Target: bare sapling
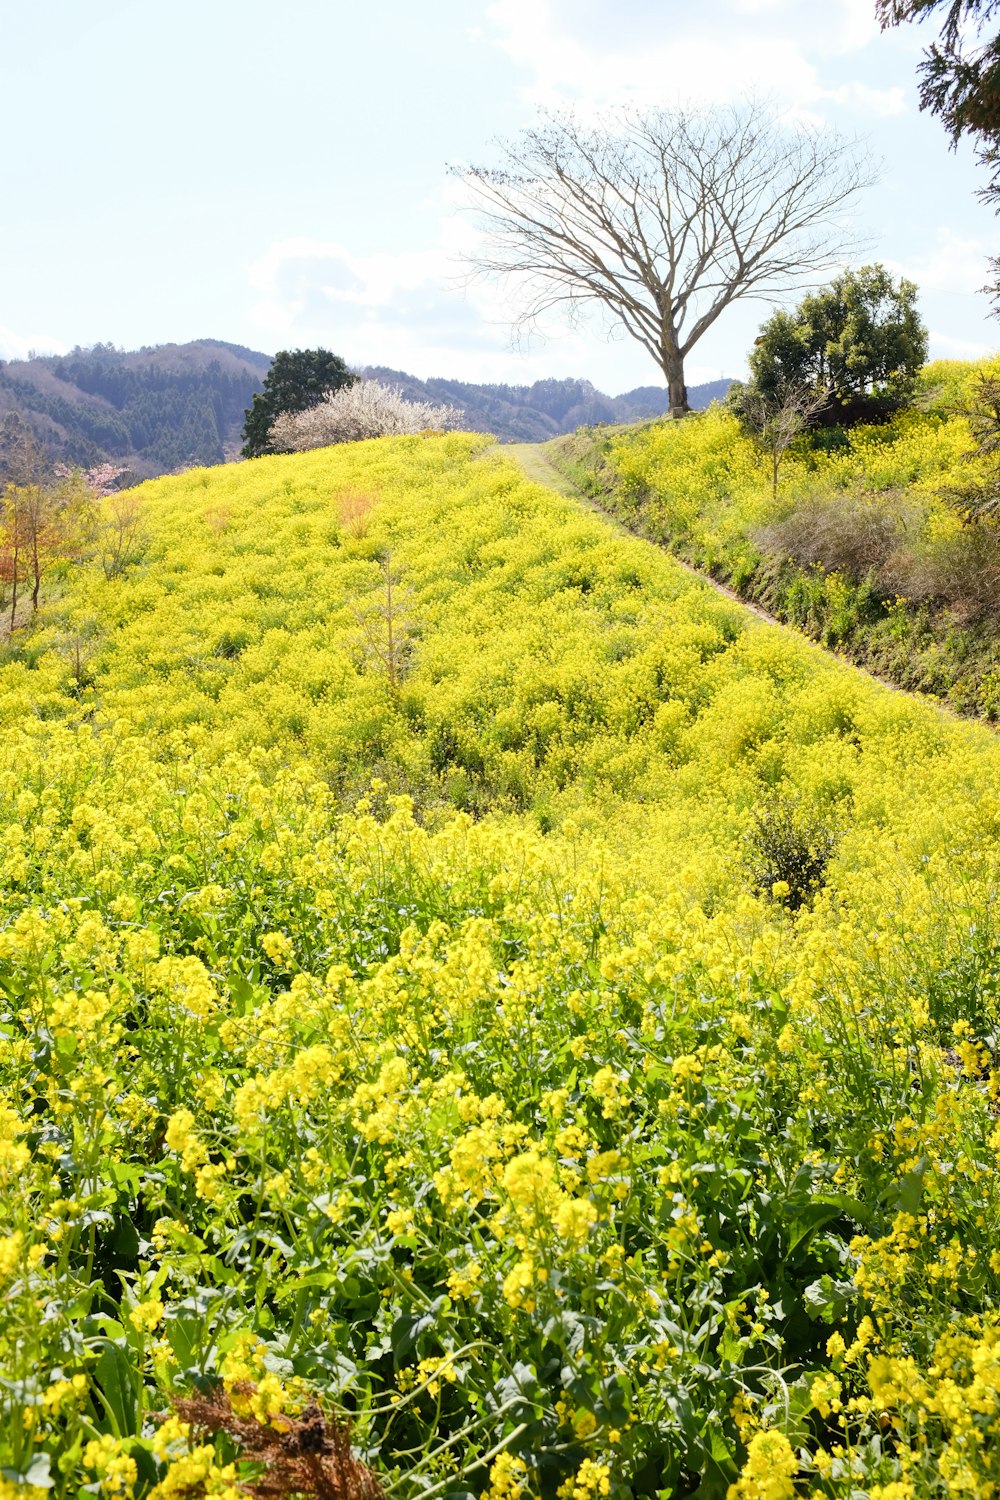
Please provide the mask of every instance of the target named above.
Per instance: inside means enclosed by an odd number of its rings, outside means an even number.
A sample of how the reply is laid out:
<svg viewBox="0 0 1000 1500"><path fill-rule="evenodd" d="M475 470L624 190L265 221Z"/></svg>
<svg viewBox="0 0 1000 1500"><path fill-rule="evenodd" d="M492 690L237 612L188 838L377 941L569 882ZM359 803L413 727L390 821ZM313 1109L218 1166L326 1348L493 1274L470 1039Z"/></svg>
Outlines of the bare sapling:
<svg viewBox="0 0 1000 1500"><path fill-rule="evenodd" d="M9 606L8 629L12 632L15 628L21 585L26 579L26 562L24 540L24 525L22 515L22 487L10 483L6 488L0 501L0 577L3 581L4 604Z"/></svg>
<svg viewBox="0 0 1000 1500"><path fill-rule="evenodd" d="M407 593L400 583L398 572L393 569L391 556L387 551L379 562L382 582L377 603L362 607L352 606L352 613L362 632L367 655L381 666L391 692L397 693L412 653L414 634Z"/></svg>
<svg viewBox="0 0 1000 1500"><path fill-rule="evenodd" d="M828 386L790 385L774 396L761 391L743 389L734 403L738 416L754 436L769 465L773 500L777 499L781 467L791 443L810 426L813 418L829 404L831 392Z"/></svg>
<svg viewBox="0 0 1000 1500"><path fill-rule="evenodd" d="M140 503L136 496L128 492L118 492L108 498L98 536L97 558L107 581L119 576L142 558L149 542L144 530Z"/></svg>

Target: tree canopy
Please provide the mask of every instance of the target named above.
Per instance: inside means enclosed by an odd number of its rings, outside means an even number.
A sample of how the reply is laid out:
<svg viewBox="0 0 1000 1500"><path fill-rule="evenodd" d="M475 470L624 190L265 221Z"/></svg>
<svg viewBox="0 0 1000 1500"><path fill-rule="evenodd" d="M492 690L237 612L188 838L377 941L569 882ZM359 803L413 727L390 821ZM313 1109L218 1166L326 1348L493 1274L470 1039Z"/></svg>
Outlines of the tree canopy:
<svg viewBox="0 0 1000 1500"><path fill-rule="evenodd" d="M943 8L944 22L939 41L926 49L920 68L920 105L938 116L950 133L953 147L964 135L975 139L978 158L990 176L978 195L1000 212L1000 34L984 38L982 33L994 15L1000 13L1000 0L876 0L876 10L884 28L906 21L919 21ZM1000 257L988 261L994 279L982 289L990 294L1000 313Z"/></svg>
<svg viewBox="0 0 1000 1500"><path fill-rule="evenodd" d="M824 415L828 421L846 422L877 418L898 407L908 397L917 373L927 358L927 331L916 308L917 286L903 277L896 284L884 266L877 264L842 273L826 287L807 295L793 311L779 310L764 324L749 357L751 379L745 391L780 404L792 390L828 392ZM733 397L738 408L740 392Z"/></svg>
<svg viewBox="0 0 1000 1500"><path fill-rule="evenodd" d="M956 144L964 134L978 138L980 159L990 169L990 181L981 196L1000 205L1000 35L981 41L982 30L1000 9L1000 0L876 0L876 10L884 29L905 21L920 21L943 8L944 22L939 41L926 49L920 68L920 106L939 116Z"/></svg>
<svg viewBox="0 0 1000 1500"><path fill-rule="evenodd" d="M768 297L810 281L842 260L848 240L839 224L840 210L871 178L857 143L806 127L791 129L751 103L709 111L618 109L591 125L570 113L546 114L516 141L500 143L502 166L455 169L468 185L471 205L481 212L487 237L474 263L482 273L514 278L528 293L519 322L526 327L555 307L574 318L589 307L598 308L647 350L664 374L672 415L687 412L684 360L726 307L739 298Z"/></svg>
<svg viewBox="0 0 1000 1500"><path fill-rule="evenodd" d="M245 413L243 458L251 458L280 451L271 441L271 429L277 418L284 414L301 412L318 403L328 394L353 384L357 378L349 369L343 359L327 350L320 349L281 351L276 355L264 380L263 389L255 394L251 406Z"/></svg>

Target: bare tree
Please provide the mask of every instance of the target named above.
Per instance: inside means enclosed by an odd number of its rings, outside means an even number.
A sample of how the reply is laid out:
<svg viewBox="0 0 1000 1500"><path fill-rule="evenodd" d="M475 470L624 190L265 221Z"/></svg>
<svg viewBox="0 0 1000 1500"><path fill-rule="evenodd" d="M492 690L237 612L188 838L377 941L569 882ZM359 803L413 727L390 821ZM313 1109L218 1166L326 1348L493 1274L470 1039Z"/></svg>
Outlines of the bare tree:
<svg viewBox="0 0 1000 1500"><path fill-rule="evenodd" d="M747 296L769 300L799 284L811 282L842 259L854 239L839 225L841 210L873 177L860 143L808 127L789 128L752 102L712 111L622 109L588 125L572 113L546 114L516 141L499 143L505 159L502 167L453 168L469 187L471 204L483 213L488 242L472 262L482 273L516 278L528 292L518 324L529 328L551 308L567 309L573 318L595 303L650 353L666 379L671 416L688 411L683 362L728 305Z"/></svg>
<svg viewBox="0 0 1000 1500"><path fill-rule="evenodd" d="M129 567L141 560L148 546L148 537L144 527L140 503L133 493L125 491L109 495L98 532L96 555L106 579L110 580L125 573ZM218 513L213 511L209 524L213 524L213 529L224 529L224 521L217 525Z"/></svg>
<svg viewBox="0 0 1000 1500"><path fill-rule="evenodd" d="M756 439L761 450L769 459L773 499L777 498L781 464L793 440L809 427L812 421L830 402L831 390L826 384L816 387L793 384L771 393L743 385L730 394L729 403L744 426Z"/></svg>
<svg viewBox="0 0 1000 1500"><path fill-rule="evenodd" d="M409 598L392 563L391 555L387 552L380 559L382 582L377 603L351 607L351 611L362 633L365 654L381 666L392 695L397 693L411 656L414 642L414 632L409 610Z"/></svg>
<svg viewBox="0 0 1000 1500"><path fill-rule="evenodd" d="M21 485L8 484L0 495L0 573L11 588L10 631L15 629L21 584L31 586L30 600L33 614L38 612L42 580L53 567L67 562L78 553L88 528L90 492L77 474L52 487L36 483Z"/></svg>

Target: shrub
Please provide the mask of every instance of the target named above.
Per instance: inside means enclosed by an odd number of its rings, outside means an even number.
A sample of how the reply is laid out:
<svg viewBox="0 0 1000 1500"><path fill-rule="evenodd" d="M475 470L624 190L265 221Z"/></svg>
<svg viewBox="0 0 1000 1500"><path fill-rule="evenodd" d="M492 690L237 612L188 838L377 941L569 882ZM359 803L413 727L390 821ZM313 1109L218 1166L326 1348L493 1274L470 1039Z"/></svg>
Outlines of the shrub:
<svg viewBox="0 0 1000 1500"><path fill-rule="evenodd" d="M917 286L903 278L896 285L882 264L842 273L829 286L807 295L794 311L778 310L763 326L749 356L750 389L775 402L791 388L829 392L829 404L823 419L836 425L876 420L905 404L912 391L919 370L927 358L927 332L916 310Z"/></svg>
<svg viewBox="0 0 1000 1500"><path fill-rule="evenodd" d="M317 404L302 412L281 414L272 426L270 436L273 445L291 451L303 451L333 444L386 436L398 436L457 427L464 414L460 409L451 406L405 400L400 390L376 381L363 381L329 394Z"/></svg>
<svg viewBox="0 0 1000 1500"><path fill-rule="evenodd" d="M962 622L969 623L1000 614L1000 530L988 522L974 522L951 534L922 542L919 548L899 559L895 577L900 594L915 602L942 603Z"/></svg>
<svg viewBox="0 0 1000 1500"><path fill-rule="evenodd" d="M251 407L245 412L243 457L248 459L276 452L272 429L279 416L303 412L313 406L325 396L354 384L358 378L338 355L322 348L313 350L278 351L265 377L262 389L254 395Z"/></svg>
<svg viewBox="0 0 1000 1500"><path fill-rule="evenodd" d="M792 911L796 911L811 902L821 885L836 843L835 832L817 816L804 811L795 798L777 795L754 808L750 827L745 836L745 864L753 885L759 893L772 898Z"/></svg>
<svg viewBox="0 0 1000 1500"><path fill-rule="evenodd" d="M757 528L751 535L764 552L790 559L803 566L820 566L827 571L843 571L857 579L872 570L884 570L897 550L907 527L907 507L903 499L846 494L829 499L806 502L781 519Z"/></svg>

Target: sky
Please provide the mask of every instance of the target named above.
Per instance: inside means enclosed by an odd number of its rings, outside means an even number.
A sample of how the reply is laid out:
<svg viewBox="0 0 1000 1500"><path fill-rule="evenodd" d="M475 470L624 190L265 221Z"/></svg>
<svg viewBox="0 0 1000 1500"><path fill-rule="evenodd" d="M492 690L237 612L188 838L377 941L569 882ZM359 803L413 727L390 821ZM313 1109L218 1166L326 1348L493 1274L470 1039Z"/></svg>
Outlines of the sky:
<svg viewBox="0 0 1000 1500"><path fill-rule="evenodd" d="M377 6L326 0L174 0L166 7L135 0L0 0L7 144L0 158L0 359L109 341L125 349L210 336L266 351L323 345L356 365L387 365L423 377L518 382L578 375L611 394L662 379L642 347L597 320L571 330L556 316L529 342L512 340L513 291L470 279L466 262L479 233L450 166L500 163L498 140L515 138L545 110L570 106L588 116L619 106L711 106L753 96L792 122L864 138L880 178L857 199L849 220L861 247L851 263L879 261L918 284L933 357L968 358L1000 348L1000 326L981 293L988 255L1000 253L1000 224L975 195L985 178L968 146L953 152L940 122L918 109L916 69L935 24L879 31L872 0L545 0L381 0ZM770 304L749 301L730 308L687 357L688 384L738 374Z"/></svg>

